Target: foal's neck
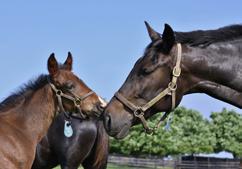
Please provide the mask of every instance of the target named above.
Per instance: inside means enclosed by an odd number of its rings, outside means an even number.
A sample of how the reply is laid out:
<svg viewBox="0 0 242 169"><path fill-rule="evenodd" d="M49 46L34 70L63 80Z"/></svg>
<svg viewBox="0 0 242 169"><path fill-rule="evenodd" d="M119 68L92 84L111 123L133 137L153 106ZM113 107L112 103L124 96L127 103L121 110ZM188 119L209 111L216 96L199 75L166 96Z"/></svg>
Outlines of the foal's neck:
<svg viewBox="0 0 242 169"><path fill-rule="evenodd" d="M46 85L39 89L30 93L31 97L27 100L19 107L19 111L15 111L18 118L22 121L24 125L23 130L28 136L30 138L35 141L38 141L46 134L49 127L55 114L56 110L56 105L53 92L49 84L46 84Z"/></svg>

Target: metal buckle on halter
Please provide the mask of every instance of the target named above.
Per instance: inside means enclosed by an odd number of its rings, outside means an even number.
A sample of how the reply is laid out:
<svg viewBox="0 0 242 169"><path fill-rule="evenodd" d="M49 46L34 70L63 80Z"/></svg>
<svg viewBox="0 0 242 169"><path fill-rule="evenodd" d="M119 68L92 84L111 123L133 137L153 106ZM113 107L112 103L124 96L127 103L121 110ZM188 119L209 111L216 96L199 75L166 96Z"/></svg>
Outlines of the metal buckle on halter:
<svg viewBox="0 0 242 169"><path fill-rule="evenodd" d="M173 73L172 71L173 76L178 77L180 76L181 72L181 68L180 67L176 67L176 65L173 69Z"/></svg>
<svg viewBox="0 0 242 169"><path fill-rule="evenodd" d="M148 126L148 125L144 117L144 110L143 112L142 107L138 107L134 112L134 116L140 119L146 133L148 134L152 134L154 130Z"/></svg>

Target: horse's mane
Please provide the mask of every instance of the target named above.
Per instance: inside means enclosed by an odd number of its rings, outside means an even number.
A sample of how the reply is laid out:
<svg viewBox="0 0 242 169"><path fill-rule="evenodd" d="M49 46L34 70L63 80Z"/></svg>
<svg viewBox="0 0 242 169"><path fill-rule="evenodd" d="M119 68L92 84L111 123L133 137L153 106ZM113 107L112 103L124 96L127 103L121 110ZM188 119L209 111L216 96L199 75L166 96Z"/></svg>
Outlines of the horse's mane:
<svg viewBox="0 0 242 169"><path fill-rule="evenodd" d="M188 32L175 32L176 40L177 42L190 45L190 46L194 46L205 47L209 45L217 42L221 42L234 40L240 38L242 38L242 25L240 24L238 25L232 25L224 27L214 30L199 30Z"/></svg>
<svg viewBox="0 0 242 169"><path fill-rule="evenodd" d="M17 105L18 104L27 97L34 91L38 90L39 89L48 83L47 77L49 76L47 75L40 75L40 76L35 79L36 80L31 80L27 83L25 84L21 87L15 92L13 93L5 99L0 103L0 112L5 111L12 107Z"/></svg>

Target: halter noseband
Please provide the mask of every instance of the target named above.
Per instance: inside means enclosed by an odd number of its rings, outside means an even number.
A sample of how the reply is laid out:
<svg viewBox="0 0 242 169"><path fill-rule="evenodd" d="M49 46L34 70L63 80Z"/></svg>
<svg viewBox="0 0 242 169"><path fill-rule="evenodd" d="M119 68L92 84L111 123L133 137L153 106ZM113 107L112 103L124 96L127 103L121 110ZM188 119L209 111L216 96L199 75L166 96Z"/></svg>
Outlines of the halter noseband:
<svg viewBox="0 0 242 169"><path fill-rule="evenodd" d="M170 83L169 82L168 87L161 92L155 97L143 106L137 106L131 102L118 92L116 92L114 96L124 105L128 108L133 112L134 116L140 119L144 128L146 132L150 134L151 133L155 130L154 129L159 127L161 122L168 116L171 111L175 108L176 104L176 98L177 80L181 73L181 69L180 65L181 61L182 48L180 43L177 43L177 58L175 67L173 68L172 75L172 79ZM144 112L146 111L159 101L164 97L167 95L170 95L172 100L172 103L171 110L166 112L161 118L157 124L155 128L151 129L148 125L146 121L144 116Z"/></svg>
<svg viewBox="0 0 242 169"><path fill-rule="evenodd" d="M66 112L63 106L62 99L62 97L67 99L73 102L78 111L78 112L83 120L84 119L87 117L86 114L84 114L81 110L81 102L91 95L95 93L92 91L91 91L84 95L80 97L78 96L74 93L70 91L69 91L73 96L68 95L62 92L62 90L56 88L56 86L52 83L51 82L49 78L48 77L48 82L50 85L53 91L54 91L58 101L58 106L61 112L63 112L66 118L69 119L72 115ZM74 117L76 117L75 115Z"/></svg>

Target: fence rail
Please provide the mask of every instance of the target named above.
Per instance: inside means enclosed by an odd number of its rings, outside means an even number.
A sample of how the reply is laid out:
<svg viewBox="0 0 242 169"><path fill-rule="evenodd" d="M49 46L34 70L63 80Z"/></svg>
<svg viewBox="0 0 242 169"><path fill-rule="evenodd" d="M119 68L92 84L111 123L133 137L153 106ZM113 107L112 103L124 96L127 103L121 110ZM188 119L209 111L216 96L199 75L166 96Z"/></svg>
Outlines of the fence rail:
<svg viewBox="0 0 242 169"><path fill-rule="evenodd" d="M240 166L240 162L209 162L211 163L207 162L203 162L199 161L200 162L194 161L177 161L175 167L175 169L238 169L242 168Z"/></svg>
<svg viewBox="0 0 242 169"><path fill-rule="evenodd" d="M149 168L156 169L160 168L165 167L173 169L242 169L240 165L240 161L238 160L234 160L234 161L230 159L229 161L215 161L214 159L210 161L209 160L205 161L181 160L182 159L172 160L166 160L158 158L136 158L132 157L116 156L110 155L109 158L109 163L113 163L113 164L129 166L136 167Z"/></svg>
<svg viewBox="0 0 242 169"><path fill-rule="evenodd" d="M109 158L108 162L111 163L119 165L123 165L136 167L151 168L169 167L174 168L174 161L170 160L165 160L157 158L140 158L128 157L118 156L114 156L110 155Z"/></svg>

